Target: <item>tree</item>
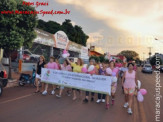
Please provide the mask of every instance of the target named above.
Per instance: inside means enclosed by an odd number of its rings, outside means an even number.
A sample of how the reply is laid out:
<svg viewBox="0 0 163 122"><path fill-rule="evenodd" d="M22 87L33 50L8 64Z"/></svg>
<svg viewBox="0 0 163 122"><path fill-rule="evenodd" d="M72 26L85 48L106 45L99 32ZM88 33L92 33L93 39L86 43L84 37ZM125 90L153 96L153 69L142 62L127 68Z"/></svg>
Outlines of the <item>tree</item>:
<svg viewBox="0 0 163 122"><path fill-rule="evenodd" d="M99 60L100 62L104 62L106 60L104 56L105 55L101 55L100 57L99 55Z"/></svg>
<svg viewBox="0 0 163 122"><path fill-rule="evenodd" d="M0 48L4 49L7 53L8 51L9 61L9 78L11 78L11 52L18 49L22 46L24 46L28 47L32 45L32 41L36 36L34 29L36 27L37 21L37 17L36 15L28 14L0 14ZM17 10L22 11L35 11L34 7L23 5L22 4L22 0L1 0L0 3L0 11L13 11Z"/></svg>
<svg viewBox="0 0 163 122"><path fill-rule="evenodd" d="M124 56L127 58L127 61L137 60L136 59L138 60L139 58L139 54L134 51L129 50L126 50L122 51L116 55L121 56L119 55Z"/></svg>
<svg viewBox="0 0 163 122"><path fill-rule="evenodd" d="M70 41L80 44L84 46L86 46L87 40L89 37L83 32L82 27L81 27L77 25L73 26L71 22L71 20L67 19L62 23L62 25L59 24L59 23L52 21L44 22L46 21L40 20L39 19L38 24L37 28L41 29L48 32L52 34L54 34L58 31L60 30L64 31L67 35Z"/></svg>
<svg viewBox="0 0 163 122"><path fill-rule="evenodd" d="M87 40L89 37L90 36L88 36L83 32L82 27L75 25L74 29L75 28L76 35L75 33L75 39L76 43L86 46Z"/></svg>

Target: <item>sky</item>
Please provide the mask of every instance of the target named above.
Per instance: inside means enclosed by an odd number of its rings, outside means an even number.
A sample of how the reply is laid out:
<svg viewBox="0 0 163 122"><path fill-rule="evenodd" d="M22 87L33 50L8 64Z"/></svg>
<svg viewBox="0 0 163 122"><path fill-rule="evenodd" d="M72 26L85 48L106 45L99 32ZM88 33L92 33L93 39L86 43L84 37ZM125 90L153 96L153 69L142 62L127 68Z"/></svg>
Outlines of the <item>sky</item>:
<svg viewBox="0 0 163 122"><path fill-rule="evenodd" d="M152 54L157 53L155 52L163 53L163 0L123 0L36 0L27 0L25 1L42 2L47 2L50 4L47 6L41 6L36 8L36 10L43 10L47 11L52 9L58 11L68 9L71 13L68 15L46 15L44 16L38 15L39 19L42 19L46 21L51 20L61 23L66 19L70 19L73 25L77 25L81 26L86 34L90 37L88 40L87 46L96 46L96 49L101 52L109 52L114 55L118 53L123 50L131 50L136 51L139 55L141 59L148 57L149 47L151 47ZM155 40L156 37L159 40Z"/></svg>

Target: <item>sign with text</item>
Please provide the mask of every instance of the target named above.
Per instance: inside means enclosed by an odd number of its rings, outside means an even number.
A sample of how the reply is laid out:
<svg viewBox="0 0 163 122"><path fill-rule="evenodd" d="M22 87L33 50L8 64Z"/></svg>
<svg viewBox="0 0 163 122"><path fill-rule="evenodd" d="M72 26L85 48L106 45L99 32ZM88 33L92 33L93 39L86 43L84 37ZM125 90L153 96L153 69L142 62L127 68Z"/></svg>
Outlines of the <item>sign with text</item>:
<svg viewBox="0 0 163 122"><path fill-rule="evenodd" d="M68 45L69 41L69 40L66 34L62 31L59 31L55 33L54 37L55 43L55 47L57 48L66 49Z"/></svg>
<svg viewBox="0 0 163 122"><path fill-rule="evenodd" d="M88 52L88 48L83 46L82 45L81 51L81 55L79 56L83 59L89 59Z"/></svg>
<svg viewBox="0 0 163 122"><path fill-rule="evenodd" d="M85 91L89 91L98 93L109 94L110 96L111 92L111 78L110 76L94 75L79 73L65 71L57 70L52 69L42 68L41 79L41 81L46 83L53 84L54 84L67 87L80 89Z"/></svg>

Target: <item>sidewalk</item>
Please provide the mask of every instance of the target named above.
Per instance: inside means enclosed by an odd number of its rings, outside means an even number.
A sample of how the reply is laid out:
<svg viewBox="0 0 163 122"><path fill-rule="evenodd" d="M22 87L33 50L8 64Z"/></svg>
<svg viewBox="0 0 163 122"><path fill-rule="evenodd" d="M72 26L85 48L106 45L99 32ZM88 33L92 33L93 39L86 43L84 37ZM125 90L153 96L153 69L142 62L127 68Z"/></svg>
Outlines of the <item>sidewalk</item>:
<svg viewBox="0 0 163 122"><path fill-rule="evenodd" d="M6 87L4 88L8 88L18 86L18 83L21 73L14 72L12 72L12 80L8 80L8 83ZM24 71L26 72L21 72L23 73L32 75L31 74L33 73L30 71Z"/></svg>

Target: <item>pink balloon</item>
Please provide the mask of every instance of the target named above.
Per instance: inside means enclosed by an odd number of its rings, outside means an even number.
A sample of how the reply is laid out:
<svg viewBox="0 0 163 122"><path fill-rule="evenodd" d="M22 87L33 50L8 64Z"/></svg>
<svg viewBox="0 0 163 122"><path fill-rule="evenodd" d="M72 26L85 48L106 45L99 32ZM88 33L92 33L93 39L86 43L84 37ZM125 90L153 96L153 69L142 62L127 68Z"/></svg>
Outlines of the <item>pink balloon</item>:
<svg viewBox="0 0 163 122"><path fill-rule="evenodd" d="M143 95L146 95L147 94L147 90L145 89L140 89L140 93Z"/></svg>
<svg viewBox="0 0 163 122"><path fill-rule="evenodd" d="M83 73L87 73L88 71L86 67L83 67L82 70Z"/></svg>
<svg viewBox="0 0 163 122"><path fill-rule="evenodd" d="M140 91L139 91L137 96L137 100L140 102L143 102L144 98Z"/></svg>
<svg viewBox="0 0 163 122"><path fill-rule="evenodd" d="M112 76L116 76L116 72L112 72Z"/></svg>

